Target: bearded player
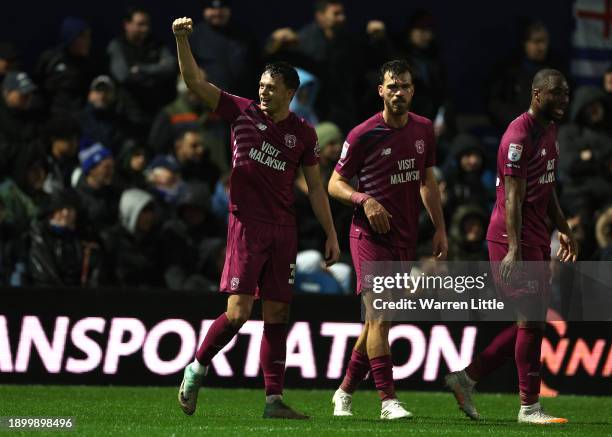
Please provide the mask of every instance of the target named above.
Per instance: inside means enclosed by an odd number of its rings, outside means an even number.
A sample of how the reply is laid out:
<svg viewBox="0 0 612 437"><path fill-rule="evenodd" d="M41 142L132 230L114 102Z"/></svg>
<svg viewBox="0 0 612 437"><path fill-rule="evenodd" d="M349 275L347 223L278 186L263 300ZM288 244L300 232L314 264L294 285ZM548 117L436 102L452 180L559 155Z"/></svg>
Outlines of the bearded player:
<svg viewBox="0 0 612 437"><path fill-rule="evenodd" d="M357 275L357 294L362 288L363 263L370 261L411 261L415 259L419 209L421 199L436 229L433 239L433 253L441 260L447 255L447 241L439 190L433 171L435 160L435 144L432 121L408 111L414 93L413 74L407 62L395 60L381 66L378 92L384 103L384 109L352 130L347 137L341 156L329 183L329 195L355 207L350 233L351 254ZM388 335L391 322L367 319L360 336L355 344L344 380L333 396L334 416L352 416L352 393L370 371L382 402L380 419L408 418L413 415L400 404L395 393ZM355 175L359 179L358 190L352 188L350 181Z"/></svg>
<svg viewBox="0 0 612 437"><path fill-rule="evenodd" d="M192 19L182 18L173 21L173 31L176 38L180 69L187 86L221 117L231 123L232 157L227 248L220 290L229 294L227 310L214 321L196 353L195 360L185 368L178 398L182 409L188 416L195 412L198 392L212 359L237 333L250 316L255 298L261 298L264 324L260 353L260 359L265 381L266 399L263 418L304 419L308 417L286 406L282 401L285 367L287 328L294 281L297 237L294 209L294 185L296 170L301 166L307 183L311 205L326 234L325 255L328 266L339 260L339 248L326 192L321 181L318 164L318 146L315 130L289 110L289 104L299 85L297 71L286 62L266 65L260 80L259 91L260 103L226 93L205 80L192 55L188 39L192 29Z"/></svg>
<svg viewBox="0 0 612 437"><path fill-rule="evenodd" d="M535 75L532 85L532 97L529 110L518 117L509 125L500 143L497 164L497 199L490 222L487 235L489 255L497 288L513 303L517 311L517 323L501 332L481 354L464 370L448 374L445 378L446 384L453 392L461 409L472 419L480 419L472 400L473 387L482 379L513 357L517 365L521 405L518 415L518 422L540 424L567 423L566 419L545 414L539 402L542 338L549 291L550 229L547 223L552 223L559 231L560 248L558 255L562 262L576 261L577 245L559 204L555 189L555 170L558 158L556 122L563 118L569 103L569 90L566 78L558 71L544 68ZM541 276L536 278L537 287L525 290L509 285L511 277L521 261L534 261L536 275L542 270ZM533 313L534 308L541 312L537 320L524 314Z"/></svg>

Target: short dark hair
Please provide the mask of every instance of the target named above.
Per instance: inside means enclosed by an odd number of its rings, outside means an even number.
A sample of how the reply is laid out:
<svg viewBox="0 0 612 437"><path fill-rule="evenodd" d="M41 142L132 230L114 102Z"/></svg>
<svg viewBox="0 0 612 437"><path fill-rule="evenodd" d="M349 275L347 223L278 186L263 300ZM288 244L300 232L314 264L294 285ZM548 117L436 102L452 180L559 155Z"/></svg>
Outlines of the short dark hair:
<svg viewBox="0 0 612 437"><path fill-rule="evenodd" d="M539 21L535 21L528 23L524 29L523 40L525 43L531 38L533 34L540 32L544 32L549 33L547 28L543 22Z"/></svg>
<svg viewBox="0 0 612 437"><path fill-rule="evenodd" d="M385 74L389 72L392 77L397 76L405 73L409 73L412 81L414 77L413 71L410 65L406 60L400 59L396 59L385 63L381 66L379 74L379 83L382 84L384 83Z"/></svg>
<svg viewBox="0 0 612 437"><path fill-rule="evenodd" d="M605 70L604 75L606 75L612 73L612 64Z"/></svg>
<svg viewBox="0 0 612 437"><path fill-rule="evenodd" d="M548 84L551 77L559 77L564 80L566 80L564 76L560 71L553 69L540 69L535 75L532 84L532 90L536 89L540 89Z"/></svg>
<svg viewBox="0 0 612 437"><path fill-rule="evenodd" d="M141 13L147 15L150 19L151 15L150 12L146 9L144 7L134 6L132 7L128 7L125 12L124 17L123 16L124 22L128 22L132 21L135 14L137 13Z"/></svg>
<svg viewBox="0 0 612 437"><path fill-rule="evenodd" d="M280 62L267 63L262 72L262 75L266 73L273 77L282 77L285 85L288 89L296 90L300 87L300 82L298 74L296 70L293 66L288 63L283 61L278 61Z"/></svg>
<svg viewBox="0 0 612 437"><path fill-rule="evenodd" d="M338 4L343 5L343 2L340 0L316 0L315 3L315 11L318 12L322 13L326 10L329 5L333 5Z"/></svg>

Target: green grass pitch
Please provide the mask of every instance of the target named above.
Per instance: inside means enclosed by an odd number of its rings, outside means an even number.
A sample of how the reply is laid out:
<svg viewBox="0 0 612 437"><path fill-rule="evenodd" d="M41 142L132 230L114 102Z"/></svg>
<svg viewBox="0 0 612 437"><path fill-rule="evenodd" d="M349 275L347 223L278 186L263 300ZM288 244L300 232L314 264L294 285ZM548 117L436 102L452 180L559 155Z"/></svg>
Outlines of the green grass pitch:
<svg viewBox="0 0 612 437"><path fill-rule="evenodd" d="M380 404L376 393L368 389L354 395L354 416L350 418L335 418L331 416L331 397L334 391L310 390L288 390L284 398L288 404L312 416L309 421L295 421L260 419L263 408L263 391L240 389L203 389L200 393L198 409L192 417L185 416L178 407L175 388L58 386L6 386L0 386L0 416L75 416L76 430L69 433L49 432L53 435L206 436L277 435L281 436L316 435L338 436L347 435L385 435L458 436L481 435L512 436L551 435L612 436L612 397L561 396L553 399L544 399L543 404L548 411L567 417L570 421L568 425L548 426L520 425L516 423L518 395L476 394L476 401L484 420L473 422L466 418L457 408L450 393L400 392L399 397L416 416L412 420L385 422L378 419ZM42 435L47 433L19 432L2 429L0 435Z"/></svg>

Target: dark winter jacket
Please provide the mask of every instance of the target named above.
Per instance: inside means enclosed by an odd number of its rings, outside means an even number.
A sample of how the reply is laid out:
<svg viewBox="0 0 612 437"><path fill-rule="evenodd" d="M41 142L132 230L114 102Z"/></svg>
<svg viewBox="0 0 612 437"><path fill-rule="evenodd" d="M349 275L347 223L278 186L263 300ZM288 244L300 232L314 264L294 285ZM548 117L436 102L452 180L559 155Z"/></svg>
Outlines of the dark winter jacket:
<svg viewBox="0 0 612 437"><path fill-rule="evenodd" d="M83 241L76 232L65 229L54 228L47 221L33 226L30 232L30 242L29 275L33 286L70 286L95 287L104 284L103 269L103 255L101 247L97 242L89 241Z"/></svg>
<svg viewBox="0 0 612 437"><path fill-rule="evenodd" d="M103 233L103 239L105 247L112 256L112 265L113 279L116 285L126 287L164 287L164 257L163 248L157 229L145 235L137 230L138 218L143 209L154 201L153 197L147 192L137 189L130 189L123 192L120 207L120 223Z"/></svg>
<svg viewBox="0 0 612 437"><path fill-rule="evenodd" d="M46 96L52 112L61 112L66 111L77 115L85 104L90 84L95 74L95 65L90 57L76 57L69 54L63 45L57 48L44 52L39 59L34 75L37 81L41 86Z"/></svg>

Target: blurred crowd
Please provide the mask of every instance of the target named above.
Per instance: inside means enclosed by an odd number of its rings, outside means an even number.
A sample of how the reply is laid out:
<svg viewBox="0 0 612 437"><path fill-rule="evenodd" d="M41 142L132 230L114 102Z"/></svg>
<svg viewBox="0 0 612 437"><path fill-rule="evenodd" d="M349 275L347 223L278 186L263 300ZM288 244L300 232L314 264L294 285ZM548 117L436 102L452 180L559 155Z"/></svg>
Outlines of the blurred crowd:
<svg viewBox="0 0 612 437"><path fill-rule="evenodd" d="M59 41L41 54L33 71L22 70L19 50L10 42L0 42L0 283L12 286L152 287L216 291L224 262L230 160L229 129L187 89L179 74L173 47L167 47L153 36L150 12L140 7L125 12L122 33L108 43L103 57L91 52L92 27L78 17L66 17L61 24ZM560 66L549 51L549 34L543 23L535 22L526 27L519 56L507 55L505 64L494 67L488 84L488 124L467 130L459 128L436 35L435 18L425 10L416 10L399 32L390 32L382 21L371 20L361 34L348 31L346 11L341 1L316 0L311 22L298 29L278 28L262 44L243 26L233 25L231 4L226 0L206 1L191 38L193 54L209 81L234 94L256 98L258 71L267 62L283 59L297 67L301 84L290 108L315 126L321 148L321 173L326 183L340 155L344 137L352 127L382 108L377 91L378 67L393 58L408 59L414 70L415 95L411 111L432 119L438 144L436 174L440 185L449 238L450 260L487 260L485 236L495 191L495 157L499 139L509 122L528 108L532 77L539 68ZM562 206L581 244L580 260L612 260L612 67L601 77L601 86L573 88L569 117L559 130L560 155L558 185ZM325 237L309 206L306 183L300 174L295 185L300 251L298 258L296 287L304 292L352 293L348 232L352 209L330 200L344 260L336 269L326 270L320 252ZM419 257L429 257L433 228L424 213L419 228Z"/></svg>

